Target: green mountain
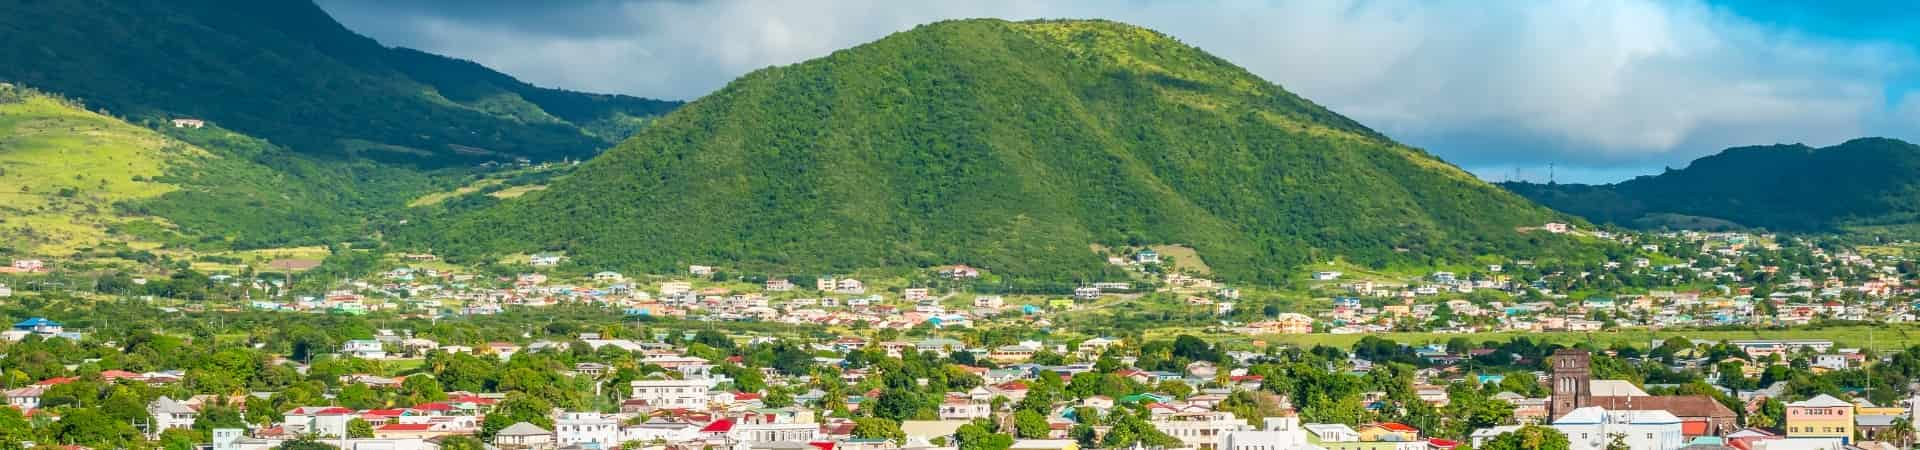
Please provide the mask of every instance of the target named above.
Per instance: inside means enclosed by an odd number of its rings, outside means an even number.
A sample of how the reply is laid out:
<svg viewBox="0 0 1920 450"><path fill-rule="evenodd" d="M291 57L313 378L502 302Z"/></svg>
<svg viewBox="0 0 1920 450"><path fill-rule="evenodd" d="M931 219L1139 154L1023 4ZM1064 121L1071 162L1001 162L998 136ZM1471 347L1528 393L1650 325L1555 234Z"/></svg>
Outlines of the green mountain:
<svg viewBox="0 0 1920 450"><path fill-rule="evenodd" d="M400 48L389 48L345 28L308 0L241 2L213 0L51 1L0 0L0 78L62 94L136 121L182 117L199 118L309 154L362 156L383 161L438 165L516 158L551 159L587 157L631 135L641 124L676 107L679 103L539 88L473 63Z"/></svg>
<svg viewBox="0 0 1920 450"><path fill-rule="evenodd" d="M1503 186L1521 195L1560 210L1585 217L1594 222L1652 228L1713 226L1756 227L1780 231L1829 232L1861 227L1899 226L1920 223L1920 146L1894 139L1860 138L1831 147L1815 148L1800 144L1739 147L1694 160L1685 168L1607 185L1507 183Z"/></svg>
<svg viewBox="0 0 1920 450"><path fill-rule="evenodd" d="M0 235L9 236L0 246L0 255L71 255L75 253L173 249L213 251L327 243L364 239L367 222L385 211L397 210L414 196L450 186L453 177L374 163L314 159L219 127L151 129L88 110L75 101L0 82Z"/></svg>
<svg viewBox="0 0 1920 450"><path fill-rule="evenodd" d="M589 267L665 270L689 263L718 263L777 273L967 263L1018 276L1067 280L1101 276L1105 259L1091 248L1172 243L1192 247L1221 277L1280 282L1299 264L1342 257L1368 264L1466 262L1477 256L1537 250L1545 238L1516 232L1516 227L1550 221L1559 216L1252 75L1240 67L1153 31L1112 22L965 20L927 25L804 63L755 71L661 119L638 135L540 190L510 200L475 199L475 210L420 220L395 232L442 255L473 257L556 250Z"/></svg>

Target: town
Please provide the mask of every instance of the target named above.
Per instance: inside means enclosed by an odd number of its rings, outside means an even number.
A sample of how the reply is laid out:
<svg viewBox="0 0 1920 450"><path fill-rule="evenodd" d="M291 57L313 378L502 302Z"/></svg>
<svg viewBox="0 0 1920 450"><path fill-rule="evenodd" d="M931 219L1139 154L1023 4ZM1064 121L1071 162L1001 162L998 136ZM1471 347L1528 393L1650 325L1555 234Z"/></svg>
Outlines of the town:
<svg viewBox="0 0 1920 450"><path fill-rule="evenodd" d="M680 274L626 274L571 266L564 255L533 255L501 275L460 268L427 255L347 253L365 272L328 280L319 274L338 261L263 260L261 267L206 274L191 267L161 278L28 258L12 262L0 292L18 317L1 364L13 416L0 410L4 440L114 447L261 449L318 444L348 449L641 449L930 448L1046 450L1129 447L1220 450L1538 448L1519 441L1564 440L1571 449L1781 449L1900 448L1912 442L1920 347L1905 348L1900 328L1874 338L1763 338L1765 332L1911 322L1915 274L1904 252L1857 249L1798 237L1737 233L1623 233L1548 224L1535 232L1580 234L1622 250L1588 262L1500 260L1410 275L1351 265L1309 272L1297 287L1235 286L1209 279L1179 247L1125 249L1109 258L1128 278L1030 289L990 289L991 270L954 264L904 276L763 276L696 264ZM1638 341L1594 340L1622 330L1670 334ZM1116 308L1165 319L1116 324ZM1748 338L1680 338L1730 329L1747 329Z"/></svg>

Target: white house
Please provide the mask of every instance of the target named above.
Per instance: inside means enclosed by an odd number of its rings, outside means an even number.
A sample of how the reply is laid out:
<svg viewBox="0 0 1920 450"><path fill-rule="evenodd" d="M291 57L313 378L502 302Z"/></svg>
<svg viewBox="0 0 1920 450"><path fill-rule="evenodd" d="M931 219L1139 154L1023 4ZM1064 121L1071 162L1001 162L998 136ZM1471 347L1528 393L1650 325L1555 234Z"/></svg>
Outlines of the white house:
<svg viewBox="0 0 1920 450"><path fill-rule="evenodd" d="M534 255L529 257L529 264L535 267L551 267L560 264L563 260L565 256L553 255Z"/></svg>
<svg viewBox="0 0 1920 450"><path fill-rule="evenodd" d="M700 437L701 426L686 422L664 418L654 418L643 423L625 426L622 430L622 442L652 442L657 440L671 443L692 441Z"/></svg>
<svg viewBox="0 0 1920 450"><path fill-rule="evenodd" d="M652 380L636 380L631 382L631 399L645 401L647 405L653 408L703 408L707 406L709 399L708 393L710 385L708 380L689 380L656 379Z"/></svg>
<svg viewBox="0 0 1920 450"><path fill-rule="evenodd" d="M383 359L387 356L384 347L383 343L377 340L362 339L360 340L350 340L344 343L341 352L342 353L361 359Z"/></svg>
<svg viewBox="0 0 1920 450"><path fill-rule="evenodd" d="M1316 448L1309 443L1307 432L1299 426L1298 418L1291 415L1267 418L1265 426L1260 430L1251 430L1231 431L1220 435L1219 442L1213 447L1217 450L1304 450Z"/></svg>
<svg viewBox="0 0 1920 450"><path fill-rule="evenodd" d="M979 401L969 398L959 398L955 397L946 399L938 408L939 417L943 420L970 420L991 417L991 403L984 401Z"/></svg>
<svg viewBox="0 0 1920 450"><path fill-rule="evenodd" d="M863 294L866 290L864 283L859 280L850 278L837 280L836 285L836 292L847 294Z"/></svg>
<svg viewBox="0 0 1920 450"><path fill-rule="evenodd" d="M190 429L196 420L197 411L165 396L156 399L148 405L147 411L154 419L154 426L149 431L149 435L158 436L160 432L169 429Z"/></svg>
<svg viewBox="0 0 1920 450"><path fill-rule="evenodd" d="M1601 407L1583 407L1572 411L1553 422L1552 427L1567 435L1571 450L1603 450L1616 438L1621 439L1629 448L1651 450L1672 450L1685 446L1687 441L1682 432L1682 420L1665 410L1611 411Z"/></svg>
<svg viewBox="0 0 1920 450"><path fill-rule="evenodd" d="M495 436L493 443L495 447L510 450L538 450L552 447L554 440L554 433L527 422L519 422L498 431Z"/></svg>
<svg viewBox="0 0 1920 450"><path fill-rule="evenodd" d="M37 408L46 388L39 386L27 386L6 391L7 401L8 405L24 411L31 410Z"/></svg>
<svg viewBox="0 0 1920 450"><path fill-rule="evenodd" d="M297 408L284 414L282 426L285 431L295 434L311 434L319 436L341 437L346 435L347 424L354 416L354 411L343 407L310 406Z"/></svg>
<svg viewBox="0 0 1920 450"><path fill-rule="evenodd" d="M736 423L727 434L730 438L744 442L796 442L803 443L817 440L820 436L818 423L781 423L768 422L766 423Z"/></svg>
<svg viewBox="0 0 1920 450"><path fill-rule="evenodd" d="M590 448L613 449L620 445L620 425L617 420L597 412L564 412L555 423L555 443L562 447L577 445Z"/></svg>
<svg viewBox="0 0 1920 450"><path fill-rule="evenodd" d="M1238 418L1230 412L1196 411L1194 412L1180 412L1153 419L1149 422L1157 429L1170 436L1180 440L1188 447L1200 449L1210 449L1220 441L1222 435L1230 432L1250 430L1246 420Z"/></svg>

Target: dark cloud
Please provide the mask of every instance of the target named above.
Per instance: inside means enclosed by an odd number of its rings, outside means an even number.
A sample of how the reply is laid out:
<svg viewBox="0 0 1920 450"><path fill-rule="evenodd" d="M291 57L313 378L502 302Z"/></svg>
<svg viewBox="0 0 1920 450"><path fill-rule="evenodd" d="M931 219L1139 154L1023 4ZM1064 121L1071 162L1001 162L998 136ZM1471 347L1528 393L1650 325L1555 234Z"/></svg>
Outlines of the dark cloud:
<svg viewBox="0 0 1920 450"><path fill-rule="evenodd" d="M1298 2L1064 1L972 0L958 3L873 0L763 1L742 0L690 1L590 0L573 2L321 0L322 5L350 27L386 42L475 60L538 84L673 99L694 99L753 69L802 61L931 21L967 17L1101 17L1156 28L1246 67L1271 81L1492 179L1514 167L1560 166L1581 181L1607 181L1632 170L1652 172L1728 146L1785 142L1828 145L1868 133L1908 138L1920 125L1920 100L1899 94L1914 79L1914 50L1897 40L1855 36L1833 37L1703 3L1638 1L1478 2L1302 1Z"/></svg>

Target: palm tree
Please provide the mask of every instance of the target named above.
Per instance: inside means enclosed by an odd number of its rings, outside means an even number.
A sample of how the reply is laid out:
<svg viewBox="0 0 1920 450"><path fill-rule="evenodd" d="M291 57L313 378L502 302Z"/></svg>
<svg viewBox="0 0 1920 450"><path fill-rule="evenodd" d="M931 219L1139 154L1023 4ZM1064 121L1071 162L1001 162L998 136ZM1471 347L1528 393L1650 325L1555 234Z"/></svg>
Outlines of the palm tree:
<svg viewBox="0 0 1920 450"><path fill-rule="evenodd" d="M1906 417L1899 417L1895 419L1888 432L1893 434L1893 440L1899 448L1908 448L1914 438L1915 430L1912 421Z"/></svg>

